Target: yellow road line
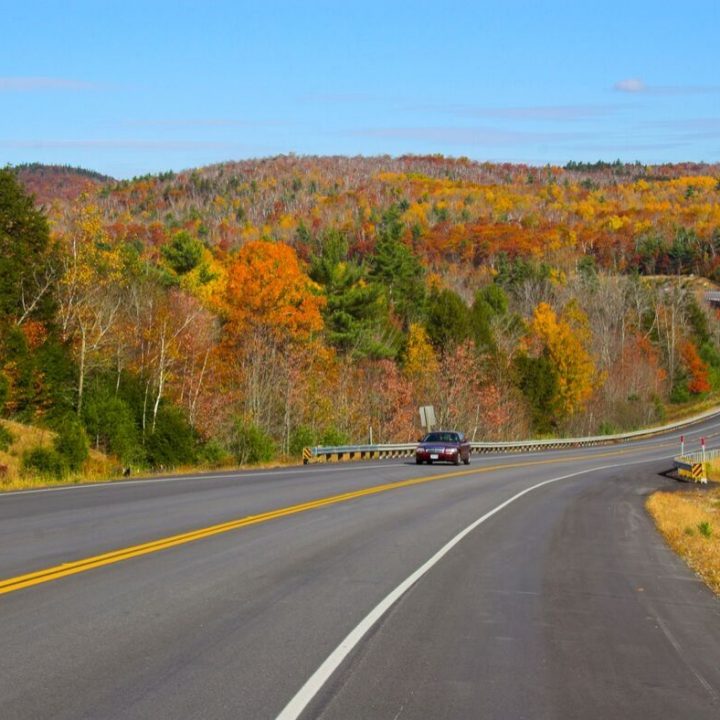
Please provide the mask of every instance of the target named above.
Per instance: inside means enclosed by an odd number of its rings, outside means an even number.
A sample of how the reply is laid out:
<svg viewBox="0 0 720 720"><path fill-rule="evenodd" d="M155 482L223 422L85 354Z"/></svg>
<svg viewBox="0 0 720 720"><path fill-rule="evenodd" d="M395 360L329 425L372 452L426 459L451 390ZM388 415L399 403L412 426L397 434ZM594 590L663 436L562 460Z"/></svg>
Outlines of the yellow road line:
<svg viewBox="0 0 720 720"><path fill-rule="evenodd" d="M126 560L246 527L367 496L450 478L532 466L572 462L639 452L630 449L583 456L509 463L446 473L383 484L290 506L171 536L40 570L0 581L0 595L4 594Z"/></svg>

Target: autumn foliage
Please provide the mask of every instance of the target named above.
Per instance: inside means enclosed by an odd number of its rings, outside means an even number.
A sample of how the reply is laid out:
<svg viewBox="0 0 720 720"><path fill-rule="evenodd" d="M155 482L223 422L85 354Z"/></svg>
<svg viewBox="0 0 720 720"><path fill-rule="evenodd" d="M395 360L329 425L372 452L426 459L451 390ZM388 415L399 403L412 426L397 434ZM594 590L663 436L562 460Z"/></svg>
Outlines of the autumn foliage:
<svg viewBox="0 0 720 720"><path fill-rule="evenodd" d="M131 463L155 465L197 460L216 462L297 453L303 444L346 442L412 440L420 433L418 406L433 404L441 425L458 427L474 438L508 439L534 433L593 433L633 427L661 420L664 403L710 392L720 379L720 321L707 305L702 291L720 278L720 166L569 163L565 168L483 163L433 156L388 158L297 157L291 155L117 181L92 174L30 166L22 169L23 182L42 197L46 210L38 212L8 169L0 177L0 396L4 415L48 423L69 414L81 421L93 445Z"/></svg>
<svg viewBox="0 0 720 720"><path fill-rule="evenodd" d="M323 323L320 311L326 301L319 288L302 270L295 251L286 244L252 240L240 249L228 270L225 305L229 332L238 335L258 327L266 327L275 332L297 339L305 339L322 328Z"/></svg>

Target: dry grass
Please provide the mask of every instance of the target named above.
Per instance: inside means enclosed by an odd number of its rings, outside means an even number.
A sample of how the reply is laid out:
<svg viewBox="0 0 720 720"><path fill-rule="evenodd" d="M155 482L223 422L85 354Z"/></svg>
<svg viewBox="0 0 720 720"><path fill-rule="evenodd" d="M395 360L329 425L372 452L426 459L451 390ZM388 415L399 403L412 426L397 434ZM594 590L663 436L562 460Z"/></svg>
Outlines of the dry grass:
<svg viewBox="0 0 720 720"><path fill-rule="evenodd" d="M21 469L22 456L25 451L38 446L51 447L56 433L49 430L0 419L0 423L11 433L13 440L7 451L0 450L0 464L8 467L6 474L0 476L0 492L75 484L106 482L121 479L121 468L118 460L91 449L81 472L69 474L60 479L55 479L44 476L27 474ZM201 466L188 466L178 467L167 470L147 470L133 473L132 479L167 475L178 475L212 471L234 471L248 469L266 469L279 468L298 465L296 460L281 460L252 466L228 465L219 467Z"/></svg>
<svg viewBox="0 0 720 720"><path fill-rule="evenodd" d="M654 519L658 528L669 544L705 581L716 593L720 594L720 488L714 487L710 489L695 489L685 492L657 492L648 499L647 508Z"/></svg>
<svg viewBox="0 0 720 720"><path fill-rule="evenodd" d="M48 430L7 420L0 420L0 424L12 435L13 441L5 452L0 449L0 464L7 466L7 474L0 479L0 485L4 489L21 477L21 460L24 452L36 446L50 447L56 434Z"/></svg>
<svg viewBox="0 0 720 720"><path fill-rule="evenodd" d="M720 405L720 393L716 392L712 392L700 401L692 400L686 403L678 404L669 404L665 405L665 419L660 424L667 424L689 418L717 407Z"/></svg>
<svg viewBox="0 0 720 720"><path fill-rule="evenodd" d="M38 446L51 447L56 434L50 430L6 420L0 420L0 424L10 433L13 439L6 451L0 450L0 465L6 466L7 470L0 478L0 491L5 491L44 487L66 484L90 483L108 479L117 469L117 464L102 453L91 450L81 473L72 473L61 479L54 479L42 476L25 474L22 470L22 457L24 452Z"/></svg>
<svg viewBox="0 0 720 720"><path fill-rule="evenodd" d="M720 482L720 460L716 460L712 461L709 461L705 463L706 476L708 480L716 482Z"/></svg>

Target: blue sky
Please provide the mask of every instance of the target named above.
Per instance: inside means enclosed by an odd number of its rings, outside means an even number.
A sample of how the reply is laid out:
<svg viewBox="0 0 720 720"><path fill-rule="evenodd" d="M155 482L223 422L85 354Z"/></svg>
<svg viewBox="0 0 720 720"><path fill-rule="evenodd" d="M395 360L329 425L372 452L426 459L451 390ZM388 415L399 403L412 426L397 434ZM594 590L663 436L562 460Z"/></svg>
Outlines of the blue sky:
<svg viewBox="0 0 720 720"><path fill-rule="evenodd" d="M720 161L720 1L688 0L684 2L546 1L314 1L126 0L0 1L3 30L0 59L0 165L39 162L78 165L121 178L247 158L289 153L358 155L439 153L491 161L564 164L569 160L621 160L643 162Z"/></svg>

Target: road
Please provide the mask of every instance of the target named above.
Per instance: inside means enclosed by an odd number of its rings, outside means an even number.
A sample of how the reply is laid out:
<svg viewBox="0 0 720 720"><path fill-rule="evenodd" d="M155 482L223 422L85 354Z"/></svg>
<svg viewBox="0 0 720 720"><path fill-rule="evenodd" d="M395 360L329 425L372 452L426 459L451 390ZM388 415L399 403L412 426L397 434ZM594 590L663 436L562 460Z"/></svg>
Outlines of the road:
<svg viewBox="0 0 720 720"><path fill-rule="evenodd" d="M678 486L660 473L669 469L679 440L673 436L619 446L520 455L474 457L470 468L384 461L141 481L0 495L0 716L5 720L78 720L326 718L330 719L525 718L718 718L720 714L720 602L663 543L643 508L646 496L656 489ZM711 447L720 443L720 418L685 432L689 447L706 435Z"/></svg>

